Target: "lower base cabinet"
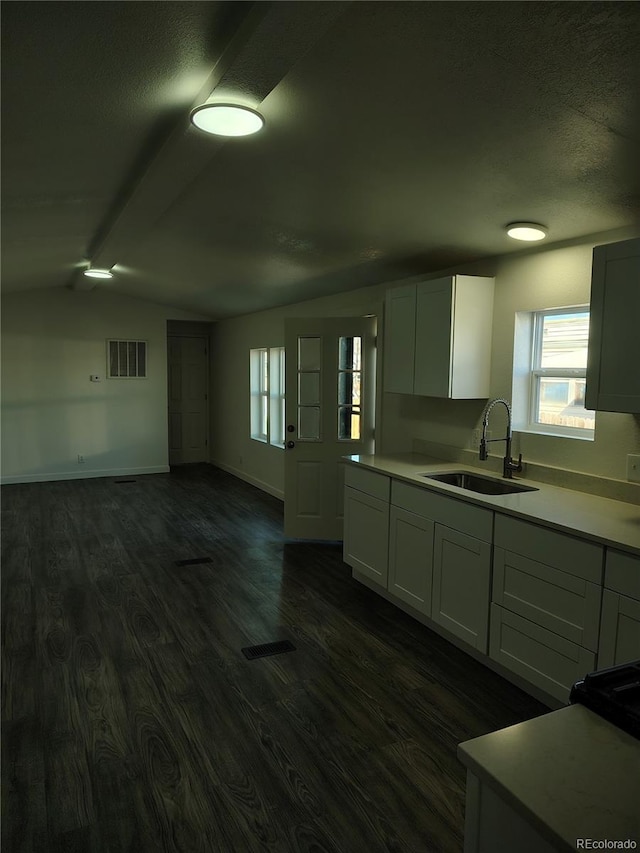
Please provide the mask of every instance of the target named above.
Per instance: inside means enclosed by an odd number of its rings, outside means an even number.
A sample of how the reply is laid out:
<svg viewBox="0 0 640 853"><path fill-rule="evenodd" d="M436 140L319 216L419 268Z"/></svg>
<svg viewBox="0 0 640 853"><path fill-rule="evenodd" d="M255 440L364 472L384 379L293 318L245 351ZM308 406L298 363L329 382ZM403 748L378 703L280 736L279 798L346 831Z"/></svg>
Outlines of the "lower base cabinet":
<svg viewBox="0 0 640 853"><path fill-rule="evenodd" d="M541 853L558 853L558 849L549 842L498 793L471 772L467 770L464 841L464 853Z"/></svg>
<svg viewBox="0 0 640 853"><path fill-rule="evenodd" d="M601 635L598 662L599 669L617 665L640 659L640 601L634 599L606 589L603 593L601 627Z"/></svg>
<svg viewBox="0 0 640 853"><path fill-rule="evenodd" d="M491 544L436 523L434 537L432 618L437 623L479 651L486 653L488 644L488 628L491 582Z"/></svg>
<svg viewBox="0 0 640 853"><path fill-rule="evenodd" d="M560 701L568 702L571 685L595 668L596 657L594 653L496 604L492 604L489 656L494 660Z"/></svg>
<svg viewBox="0 0 640 853"><path fill-rule="evenodd" d="M365 575L370 580L386 589L388 580L389 502L352 488L345 488L343 557L344 561Z"/></svg>
<svg viewBox="0 0 640 853"><path fill-rule="evenodd" d="M388 591L426 616L431 616L433 561L434 521L395 506L391 506L390 514Z"/></svg>

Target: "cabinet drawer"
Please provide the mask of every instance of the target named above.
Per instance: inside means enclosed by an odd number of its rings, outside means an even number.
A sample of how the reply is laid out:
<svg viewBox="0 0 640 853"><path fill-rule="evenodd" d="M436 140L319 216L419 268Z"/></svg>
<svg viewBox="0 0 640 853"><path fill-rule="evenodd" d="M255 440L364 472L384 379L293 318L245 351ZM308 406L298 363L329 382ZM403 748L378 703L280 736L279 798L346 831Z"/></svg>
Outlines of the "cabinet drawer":
<svg viewBox="0 0 640 853"><path fill-rule="evenodd" d="M493 515L492 511L437 493L429 489L410 485L393 479L391 491L391 501L394 505L486 542L492 542Z"/></svg>
<svg viewBox="0 0 640 853"><path fill-rule="evenodd" d="M595 655L590 651L492 603L491 608L490 641L490 657L507 668L560 701L567 702L571 686L587 673L595 669Z"/></svg>
<svg viewBox="0 0 640 853"><path fill-rule="evenodd" d="M345 472L345 485L356 489L384 501L389 501L390 493L390 479L388 476L365 469L351 464L347 464Z"/></svg>
<svg viewBox="0 0 640 853"><path fill-rule="evenodd" d="M518 554L496 547L494 553L493 602L561 636L595 652L598 648L599 625L602 590L601 586Z"/></svg>
<svg viewBox="0 0 640 853"><path fill-rule="evenodd" d="M504 549L530 558L596 584L602 584L604 547L573 536L524 521L496 513L494 539L494 544Z"/></svg>
<svg viewBox="0 0 640 853"><path fill-rule="evenodd" d="M623 595L625 595L640 601L640 557L607 548L605 567L605 587Z"/></svg>

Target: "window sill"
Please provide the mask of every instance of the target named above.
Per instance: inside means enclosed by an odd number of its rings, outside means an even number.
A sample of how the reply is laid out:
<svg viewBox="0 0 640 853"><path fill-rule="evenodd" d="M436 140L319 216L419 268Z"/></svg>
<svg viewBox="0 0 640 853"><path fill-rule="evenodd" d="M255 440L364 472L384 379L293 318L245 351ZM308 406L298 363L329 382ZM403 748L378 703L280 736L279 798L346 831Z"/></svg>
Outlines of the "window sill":
<svg viewBox="0 0 640 853"><path fill-rule="evenodd" d="M587 430L572 432L560 432L545 428L540 429L532 426L518 428L513 428L513 433L518 433L543 436L556 438L575 439L581 441L595 441L595 431Z"/></svg>

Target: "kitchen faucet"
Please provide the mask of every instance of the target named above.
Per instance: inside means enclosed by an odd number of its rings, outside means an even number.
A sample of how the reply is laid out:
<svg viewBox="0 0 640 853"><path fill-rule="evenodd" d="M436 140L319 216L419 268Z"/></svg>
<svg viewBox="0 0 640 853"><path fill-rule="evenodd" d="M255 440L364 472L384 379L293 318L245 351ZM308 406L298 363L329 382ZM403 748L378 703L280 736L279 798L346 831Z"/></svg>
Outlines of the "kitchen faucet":
<svg viewBox="0 0 640 853"><path fill-rule="evenodd" d="M511 479L513 471L522 472L522 455L520 452L517 464L512 458L511 453L512 432L511 423L511 410L509 402L502 398L495 398L489 402L485 408L482 425L482 436L479 448L479 460L486 461L488 457L487 443L494 441L505 441L506 445L505 456L503 462L503 477ZM499 403L503 404L506 408L507 412L507 433L504 438L496 439L487 439L486 435L487 431L489 415L492 408Z"/></svg>

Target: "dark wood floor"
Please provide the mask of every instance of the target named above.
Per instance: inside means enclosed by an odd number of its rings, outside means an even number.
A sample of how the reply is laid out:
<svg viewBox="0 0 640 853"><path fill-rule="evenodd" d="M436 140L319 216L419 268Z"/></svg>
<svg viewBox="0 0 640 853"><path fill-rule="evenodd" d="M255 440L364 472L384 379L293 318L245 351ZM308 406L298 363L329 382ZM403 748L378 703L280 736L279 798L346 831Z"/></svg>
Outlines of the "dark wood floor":
<svg viewBox="0 0 640 853"><path fill-rule="evenodd" d="M104 479L5 486L2 491L3 711L3 850L7 853L161 853L252 853L256 851L359 853L458 853L462 850L465 774L455 755L458 742L543 713L547 709L351 579L338 547L284 542L281 502L210 466L196 466L120 484ZM289 638L298 651L251 661L242 657L241 647ZM177 561L208 556L212 562L178 566Z"/></svg>

